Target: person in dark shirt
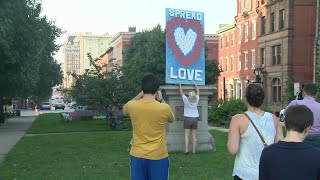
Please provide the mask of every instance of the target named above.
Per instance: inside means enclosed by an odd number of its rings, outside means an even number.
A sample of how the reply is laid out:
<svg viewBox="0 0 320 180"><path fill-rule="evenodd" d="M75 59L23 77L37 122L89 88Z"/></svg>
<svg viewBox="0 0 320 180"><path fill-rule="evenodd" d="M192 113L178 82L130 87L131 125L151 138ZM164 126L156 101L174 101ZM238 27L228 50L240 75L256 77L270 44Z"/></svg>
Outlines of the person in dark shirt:
<svg viewBox="0 0 320 180"><path fill-rule="evenodd" d="M263 150L260 158L259 173L259 180L282 180L286 179L295 180L320 180L320 150L303 141L307 135L308 131L313 124L314 119L312 111L308 107L304 105L295 105L289 107L286 111L284 120L287 131L287 135L283 140L271 145Z"/></svg>

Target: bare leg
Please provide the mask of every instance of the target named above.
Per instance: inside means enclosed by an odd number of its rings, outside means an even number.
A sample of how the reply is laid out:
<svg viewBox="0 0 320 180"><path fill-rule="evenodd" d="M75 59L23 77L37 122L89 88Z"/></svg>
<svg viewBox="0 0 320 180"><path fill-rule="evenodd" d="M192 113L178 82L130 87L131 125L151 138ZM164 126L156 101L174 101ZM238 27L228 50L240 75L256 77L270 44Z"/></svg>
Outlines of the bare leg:
<svg viewBox="0 0 320 180"><path fill-rule="evenodd" d="M185 129L185 153L188 152L189 139L189 135L190 129Z"/></svg>
<svg viewBox="0 0 320 180"><path fill-rule="evenodd" d="M195 153L196 147L196 143L197 145L196 140L197 142L196 137L196 129L192 129L192 141L193 149L193 153Z"/></svg>

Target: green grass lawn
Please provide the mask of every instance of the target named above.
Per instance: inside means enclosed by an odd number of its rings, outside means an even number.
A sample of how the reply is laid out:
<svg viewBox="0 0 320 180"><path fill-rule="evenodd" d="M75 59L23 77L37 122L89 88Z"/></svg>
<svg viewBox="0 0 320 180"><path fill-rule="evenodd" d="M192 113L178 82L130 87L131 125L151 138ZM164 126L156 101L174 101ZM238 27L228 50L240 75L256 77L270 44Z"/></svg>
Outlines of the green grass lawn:
<svg viewBox="0 0 320 180"><path fill-rule="evenodd" d="M86 133L74 133L34 136L24 136L9 153L6 157L5 161L0 165L0 180L4 179L49 180L55 179L64 180L80 180L85 179L102 180L106 179L115 180L130 179L129 158L129 154L126 150L131 138L131 131L111 131L105 126L106 122L102 120L96 120L74 121L68 123L64 122L58 114L45 114L38 117L29 131L30 133L70 132L81 131ZM226 147L227 133L216 131L210 131L216 141L216 152L211 151L201 152L195 155L190 155L186 156L181 152L170 153L170 179L175 180L202 179L200 180L212 179L217 180L232 179L231 175L234 161L234 157L228 154Z"/></svg>
<svg viewBox="0 0 320 180"><path fill-rule="evenodd" d="M78 134L65 134L25 137L19 142L7 156L5 161L0 167L0 179L26 179L30 180L47 179L99 179L129 179L130 172L129 169L129 155L126 149L131 137L131 131L106 131L104 132L94 132ZM226 146L227 134L222 132L215 131L211 131L216 140L217 148L217 152L201 152L195 155L186 156L182 153L170 153L170 179L227 179L231 179L234 157L227 154Z"/></svg>
<svg viewBox="0 0 320 180"><path fill-rule="evenodd" d="M37 118L30 129L28 131L29 134L50 133L71 132L81 132L98 131L102 131L111 130L107 124L110 121L100 120L87 119L81 120L74 120L69 122L65 122L60 114L53 113L49 113L47 114L42 114L39 116ZM131 128L130 122L126 122L127 126ZM116 130L121 130L121 126L118 126Z"/></svg>

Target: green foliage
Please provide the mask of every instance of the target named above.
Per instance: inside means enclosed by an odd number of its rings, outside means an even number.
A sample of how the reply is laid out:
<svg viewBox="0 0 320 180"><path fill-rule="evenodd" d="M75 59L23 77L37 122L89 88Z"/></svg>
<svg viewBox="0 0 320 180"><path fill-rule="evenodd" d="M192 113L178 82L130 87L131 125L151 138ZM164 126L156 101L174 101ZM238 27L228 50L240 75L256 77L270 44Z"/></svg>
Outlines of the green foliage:
<svg viewBox="0 0 320 180"><path fill-rule="evenodd" d="M228 125L228 121L230 121L232 116L243 113L247 110L247 107L244 100L240 99L236 99L224 100L220 99L216 101L209 107L208 112L208 122L213 125L216 126ZM272 111L269 107L264 104L260 107L263 111L272 113Z"/></svg>
<svg viewBox="0 0 320 180"><path fill-rule="evenodd" d="M45 97L51 94L51 88L56 85L60 84L62 81L62 74L60 66L53 58L53 55L58 51L59 46L55 44L55 39L60 36L61 30L55 26L54 22L48 20L46 16L40 16L42 9L40 0L36 0L32 1L28 0L17 0L13 1L5 0L0 2L0 57L1 61L0 66L0 85L0 101L4 98L15 98L19 97L24 98L31 96L37 96L41 98ZM1 107L3 103L0 102Z"/></svg>
<svg viewBox="0 0 320 180"><path fill-rule="evenodd" d="M294 77L291 73L290 75L289 73L288 78L286 82L285 95L285 102L289 103L290 102L295 99L294 92Z"/></svg>
<svg viewBox="0 0 320 180"><path fill-rule="evenodd" d="M140 83L143 76L148 73L152 73L156 75L159 79L161 84L165 84L165 59L166 61L165 50L166 46L165 39L165 32L162 30L160 25L158 25L152 29L137 33L132 37L128 46L125 51L124 56L124 64L121 69L123 73L122 82L126 88L127 92L127 98L131 99L133 97L141 90Z"/></svg>
<svg viewBox="0 0 320 180"><path fill-rule="evenodd" d="M205 71L206 69L205 76L205 80L206 80L205 84L208 85L212 85L217 83L218 79L219 76L222 71L219 67L217 61L215 60L206 60L205 63Z"/></svg>
<svg viewBox="0 0 320 180"><path fill-rule="evenodd" d="M211 107L209 107L208 112L208 122L216 126L220 126L225 124L225 121L231 120L229 118L234 115L237 114L245 112L247 108L245 103L244 101L240 99L236 99L226 100L225 101L220 99L213 103Z"/></svg>
<svg viewBox="0 0 320 180"><path fill-rule="evenodd" d="M71 88L70 94L71 98L77 102L77 104L86 105L96 109L101 110L107 111L109 109L113 106L119 107L123 105L124 99L123 93L127 90L123 88L122 83L120 78L120 70L117 68L113 69L113 71L109 72L103 72L101 67L96 65L96 63L92 58L90 54L87 55L92 64L94 68L86 71L83 75L77 75L73 74L77 80L75 85Z"/></svg>

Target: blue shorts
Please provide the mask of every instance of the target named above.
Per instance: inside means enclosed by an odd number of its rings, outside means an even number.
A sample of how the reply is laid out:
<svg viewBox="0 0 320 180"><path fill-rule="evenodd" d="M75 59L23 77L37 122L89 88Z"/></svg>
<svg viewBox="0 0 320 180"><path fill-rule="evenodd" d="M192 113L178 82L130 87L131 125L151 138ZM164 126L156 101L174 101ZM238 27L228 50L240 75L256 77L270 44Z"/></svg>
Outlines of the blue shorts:
<svg viewBox="0 0 320 180"><path fill-rule="evenodd" d="M169 176L169 159L168 157L163 159L157 160L153 160L141 158L136 158L138 157L131 156L130 159L130 170L131 180L168 180Z"/></svg>

